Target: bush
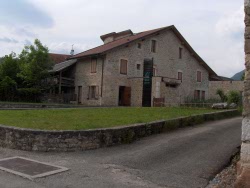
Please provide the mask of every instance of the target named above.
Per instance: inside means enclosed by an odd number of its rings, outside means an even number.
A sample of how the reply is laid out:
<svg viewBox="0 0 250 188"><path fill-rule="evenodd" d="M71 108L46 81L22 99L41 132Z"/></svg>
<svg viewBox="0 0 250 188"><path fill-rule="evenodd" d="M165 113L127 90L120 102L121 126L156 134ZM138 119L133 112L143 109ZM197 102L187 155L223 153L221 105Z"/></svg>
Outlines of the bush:
<svg viewBox="0 0 250 188"><path fill-rule="evenodd" d="M228 94L228 103L230 104L231 103L235 103L235 104L239 105L239 104L241 100L241 96L239 92L237 91L230 91Z"/></svg>
<svg viewBox="0 0 250 188"><path fill-rule="evenodd" d="M34 88L19 88L21 89L17 89L17 93L20 101L31 102L40 102L41 94L42 94L40 89Z"/></svg>

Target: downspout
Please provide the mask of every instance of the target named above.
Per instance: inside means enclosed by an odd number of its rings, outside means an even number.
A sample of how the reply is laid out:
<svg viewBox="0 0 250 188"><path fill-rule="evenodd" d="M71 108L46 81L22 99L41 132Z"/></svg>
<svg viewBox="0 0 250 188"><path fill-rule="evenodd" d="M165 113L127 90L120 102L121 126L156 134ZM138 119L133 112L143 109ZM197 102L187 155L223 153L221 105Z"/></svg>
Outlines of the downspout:
<svg viewBox="0 0 250 188"><path fill-rule="evenodd" d="M103 86L104 72L104 63L105 59L106 58L102 57L102 69L101 82L101 93L100 98L101 96L100 102L100 106L102 106L102 102L103 92Z"/></svg>

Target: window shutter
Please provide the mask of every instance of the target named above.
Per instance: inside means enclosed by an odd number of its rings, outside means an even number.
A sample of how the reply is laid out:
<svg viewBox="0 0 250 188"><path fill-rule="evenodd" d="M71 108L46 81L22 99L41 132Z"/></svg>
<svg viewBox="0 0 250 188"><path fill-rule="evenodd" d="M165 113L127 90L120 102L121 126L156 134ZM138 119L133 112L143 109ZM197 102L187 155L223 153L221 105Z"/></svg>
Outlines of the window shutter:
<svg viewBox="0 0 250 188"><path fill-rule="evenodd" d="M88 89L88 99L90 99L90 94L91 86L89 86Z"/></svg>
<svg viewBox="0 0 250 188"><path fill-rule="evenodd" d="M121 59L120 64L120 73L123 74L127 74L127 60Z"/></svg>
<svg viewBox="0 0 250 188"><path fill-rule="evenodd" d="M97 59L95 58L96 59L91 59L91 73L96 73L97 63Z"/></svg>
<svg viewBox="0 0 250 188"><path fill-rule="evenodd" d="M95 88L95 98L98 99L99 97L99 86L95 86L96 90Z"/></svg>

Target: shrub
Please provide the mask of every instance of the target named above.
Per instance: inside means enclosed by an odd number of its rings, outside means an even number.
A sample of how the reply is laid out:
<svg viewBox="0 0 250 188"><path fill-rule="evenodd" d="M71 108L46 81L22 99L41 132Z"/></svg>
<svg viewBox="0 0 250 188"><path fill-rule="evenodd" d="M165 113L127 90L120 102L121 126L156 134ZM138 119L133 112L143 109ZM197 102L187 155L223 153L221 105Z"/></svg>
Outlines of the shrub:
<svg viewBox="0 0 250 188"><path fill-rule="evenodd" d="M40 102L41 92L41 90L36 88L21 88L17 90L18 96L20 101L33 102Z"/></svg>
<svg viewBox="0 0 250 188"><path fill-rule="evenodd" d="M234 103L238 105L239 104L241 100L241 96L239 92L237 91L230 91L228 94L228 103Z"/></svg>

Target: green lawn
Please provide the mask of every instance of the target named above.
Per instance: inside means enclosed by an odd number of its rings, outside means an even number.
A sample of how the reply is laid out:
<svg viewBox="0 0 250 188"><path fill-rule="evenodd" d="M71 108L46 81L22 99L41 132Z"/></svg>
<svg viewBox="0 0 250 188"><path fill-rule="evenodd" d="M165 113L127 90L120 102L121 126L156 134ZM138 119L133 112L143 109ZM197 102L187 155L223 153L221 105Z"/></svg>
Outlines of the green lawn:
<svg viewBox="0 0 250 188"><path fill-rule="evenodd" d="M0 110L0 124L4 125L15 126L19 127L28 128L48 130L73 130L90 129L97 128L112 127L121 125L125 125L138 123L149 122L157 120L169 119L184 116L190 116L190 115L206 113L216 111L209 109L201 109L179 108L87 108L83 109L68 109L46 110Z"/></svg>

